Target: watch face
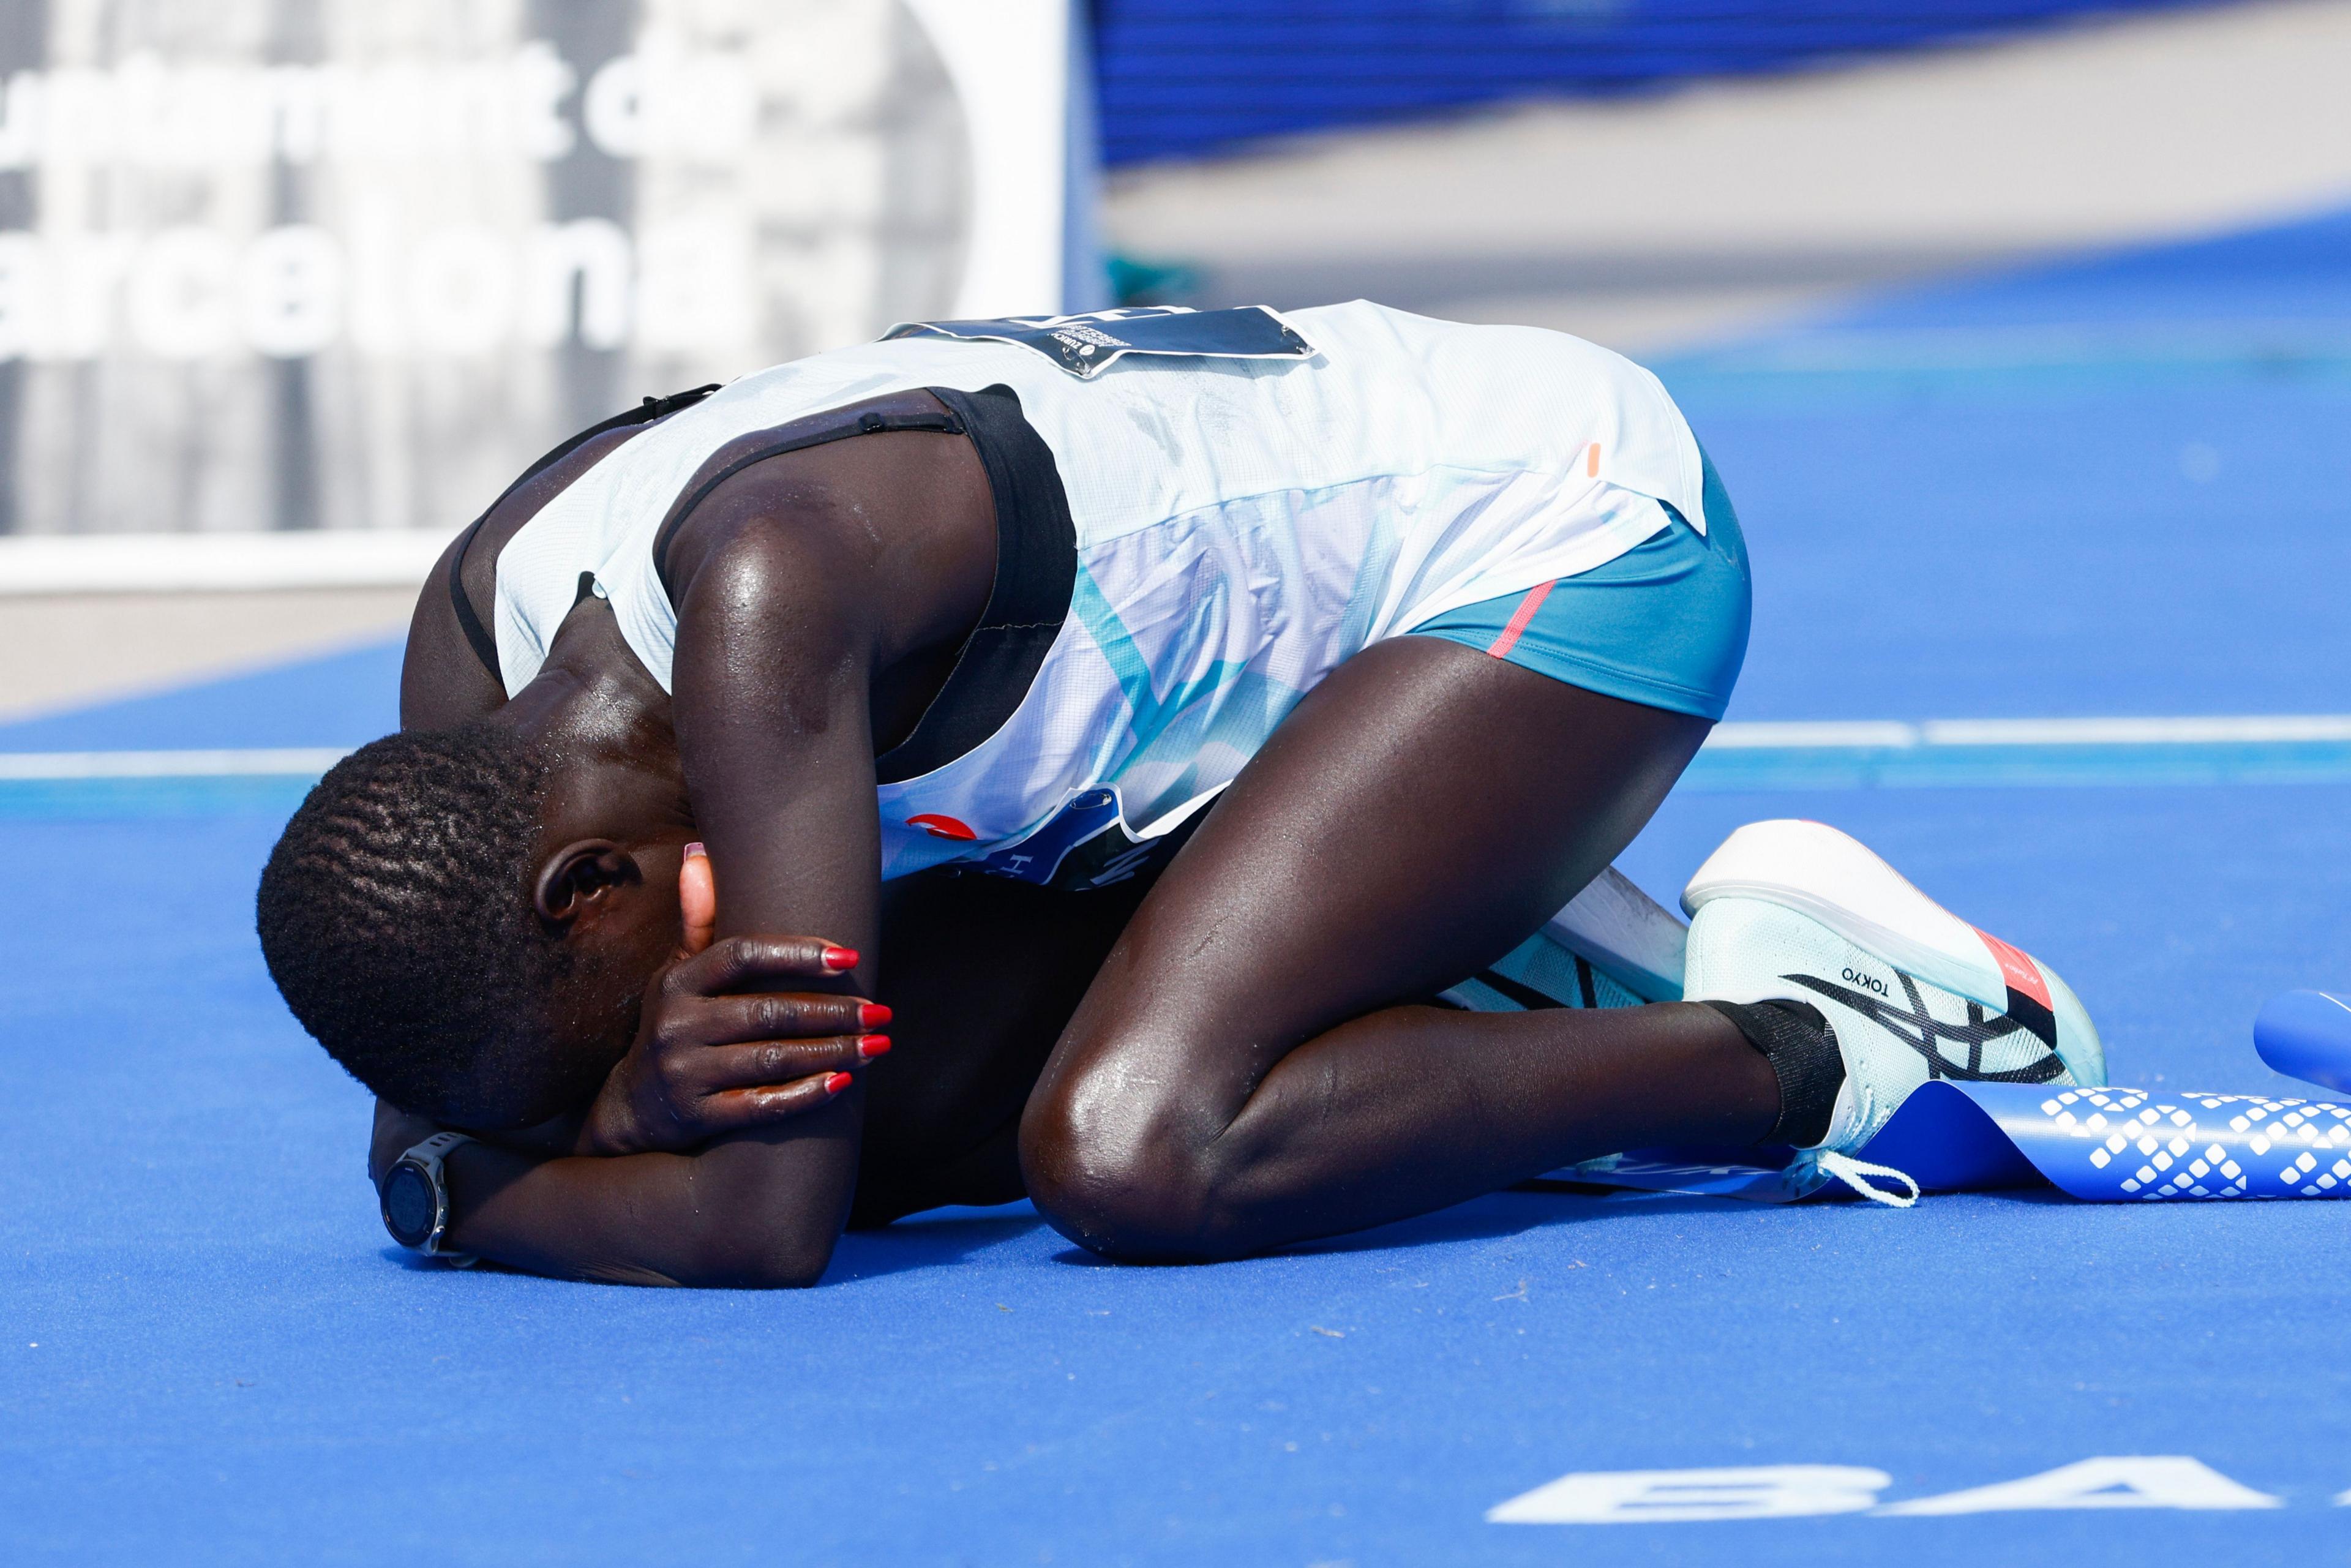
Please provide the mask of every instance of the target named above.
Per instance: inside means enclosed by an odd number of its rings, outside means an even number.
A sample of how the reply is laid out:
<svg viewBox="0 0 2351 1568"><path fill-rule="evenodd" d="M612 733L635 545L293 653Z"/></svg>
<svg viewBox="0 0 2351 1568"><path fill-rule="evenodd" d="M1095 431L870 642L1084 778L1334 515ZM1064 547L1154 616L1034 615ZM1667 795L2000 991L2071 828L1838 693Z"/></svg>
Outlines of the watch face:
<svg viewBox="0 0 2351 1568"><path fill-rule="evenodd" d="M432 1235L437 1208L433 1185L420 1167L405 1162L396 1165L386 1178L381 1194L383 1217L389 1231L402 1246L422 1248Z"/></svg>

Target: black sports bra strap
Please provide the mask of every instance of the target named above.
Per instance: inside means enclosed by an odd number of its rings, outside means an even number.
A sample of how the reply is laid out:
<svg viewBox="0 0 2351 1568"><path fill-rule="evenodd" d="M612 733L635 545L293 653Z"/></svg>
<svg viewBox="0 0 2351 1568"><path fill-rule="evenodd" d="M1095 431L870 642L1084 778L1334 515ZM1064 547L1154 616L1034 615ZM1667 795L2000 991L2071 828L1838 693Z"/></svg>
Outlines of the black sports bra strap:
<svg viewBox="0 0 2351 1568"><path fill-rule="evenodd" d="M606 419L573 435L534 462L492 505L491 510L532 478L586 443L610 431L653 422L700 402L720 388L720 383L712 383L664 397L645 396L640 405Z"/></svg>
<svg viewBox="0 0 2351 1568"><path fill-rule="evenodd" d="M639 405L602 421L569 437L532 464L497 497L464 532L450 562L447 587L460 628L478 659L495 678L503 679L493 632L480 619L462 584L463 566L475 537L501 505L529 481L586 443L611 431L653 422L698 402L719 389L721 383L711 383L664 397L646 396Z"/></svg>
<svg viewBox="0 0 2351 1568"><path fill-rule="evenodd" d="M462 571L464 562L474 538L486 520L486 514L466 528L452 558L446 583L453 609L463 634L485 668L503 684L503 677L493 632L483 623L463 585Z"/></svg>
<svg viewBox="0 0 2351 1568"><path fill-rule="evenodd" d="M966 434L966 424L954 412L945 409L887 413L868 409L849 416L843 410L817 414L778 427L772 438L729 460L674 506L656 535L652 551L657 575L674 603L676 595L670 579L668 554L676 533L696 507L727 479L753 465L778 455L865 434L902 432Z"/></svg>

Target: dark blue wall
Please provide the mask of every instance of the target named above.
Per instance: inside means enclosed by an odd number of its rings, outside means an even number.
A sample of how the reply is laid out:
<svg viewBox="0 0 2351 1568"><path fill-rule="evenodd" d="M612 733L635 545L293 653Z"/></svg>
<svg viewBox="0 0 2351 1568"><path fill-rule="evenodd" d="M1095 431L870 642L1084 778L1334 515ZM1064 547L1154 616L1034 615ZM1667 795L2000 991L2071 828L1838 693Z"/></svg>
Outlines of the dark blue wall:
<svg viewBox="0 0 2351 1568"><path fill-rule="evenodd" d="M1232 141L1321 127L1398 119L1445 108L1505 99L1622 93L1687 78L1770 71L1829 56L1896 49L1937 40L2009 30L2086 13L2189 8L2197 0L1095 0L1094 17L1105 160L1113 164L1196 153Z"/></svg>

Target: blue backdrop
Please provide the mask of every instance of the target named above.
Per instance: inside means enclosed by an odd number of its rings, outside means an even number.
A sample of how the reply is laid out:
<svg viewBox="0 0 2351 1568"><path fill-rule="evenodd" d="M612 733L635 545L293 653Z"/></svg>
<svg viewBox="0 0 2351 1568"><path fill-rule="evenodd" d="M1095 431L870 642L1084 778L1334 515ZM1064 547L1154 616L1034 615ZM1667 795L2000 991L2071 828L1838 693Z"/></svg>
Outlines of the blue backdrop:
<svg viewBox="0 0 2351 1568"><path fill-rule="evenodd" d="M1324 127L1398 119L1445 108L1513 98L1615 94L1693 77L1765 72L1837 55L1887 50L2091 14L2189 8L2193 0L1097 0L1093 6L1104 159L1113 165L1200 152L1234 141Z"/></svg>

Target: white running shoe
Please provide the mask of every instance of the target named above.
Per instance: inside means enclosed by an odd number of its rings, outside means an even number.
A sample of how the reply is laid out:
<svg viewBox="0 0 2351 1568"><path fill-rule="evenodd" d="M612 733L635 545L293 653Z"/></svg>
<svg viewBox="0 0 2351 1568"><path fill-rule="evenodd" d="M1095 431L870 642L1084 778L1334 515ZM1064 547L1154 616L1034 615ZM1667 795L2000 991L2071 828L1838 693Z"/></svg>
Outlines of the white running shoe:
<svg viewBox="0 0 2351 1568"><path fill-rule="evenodd" d="M1873 1139L1909 1094L1929 1079L2084 1085L2105 1082L2102 1043L2081 1003L2059 977L2036 959L1947 913L1855 839L1818 822L1781 819L1739 828L1699 868L1682 896L1690 915L1685 996L1729 1002L1802 1001L1821 1010L1833 1028L1846 1071L1826 1137L1815 1149L1847 1157Z"/></svg>
<svg viewBox="0 0 2351 1568"><path fill-rule="evenodd" d="M1441 999L1473 1012L1552 1008L1618 1008L1680 998L1687 935L1685 924L1611 866L1524 943L1479 974L1441 994Z"/></svg>

